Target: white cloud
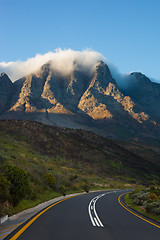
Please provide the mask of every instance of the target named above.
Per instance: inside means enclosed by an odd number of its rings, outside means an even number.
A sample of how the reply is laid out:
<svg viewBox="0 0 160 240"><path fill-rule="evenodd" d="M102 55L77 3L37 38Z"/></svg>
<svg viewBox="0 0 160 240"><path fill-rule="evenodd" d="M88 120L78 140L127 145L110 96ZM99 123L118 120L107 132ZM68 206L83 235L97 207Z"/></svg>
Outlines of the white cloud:
<svg viewBox="0 0 160 240"><path fill-rule="evenodd" d="M60 49L57 49L52 52L45 53L44 55L38 54L35 57L27 59L26 61L20 61L20 60L13 62L0 62L0 73L4 72L10 77L13 82L18 79L32 73L34 73L39 70L42 65L50 61L51 61L51 67L56 71L60 73L65 75L70 73L74 69L85 71L88 73L93 73L95 66L99 60L103 60L108 66L111 72L112 77L116 80L118 86L123 89L130 87L130 83L131 79L130 73L126 74L121 74L114 64L108 61L101 53L88 49L81 51L76 51L69 49L64 50Z"/></svg>
<svg viewBox="0 0 160 240"><path fill-rule="evenodd" d="M120 87L121 89L125 89L129 87L130 87L130 73L124 74L120 73L117 67L112 63L108 61L105 61L109 68L112 76L115 80L119 88Z"/></svg>
<svg viewBox="0 0 160 240"><path fill-rule="evenodd" d="M105 60L105 59L102 54L98 52L90 50L78 51L74 51L70 49L65 50L59 49L56 50L52 52L49 52L43 55L39 54L32 58L27 59L26 61L6 62L0 62L0 72L5 72L10 77L12 81L14 81L20 78L36 71L44 64L51 60L52 64L52 67L57 71L63 74L69 74L74 68L79 66L84 70L88 72L92 72L94 68L97 61L101 60Z"/></svg>

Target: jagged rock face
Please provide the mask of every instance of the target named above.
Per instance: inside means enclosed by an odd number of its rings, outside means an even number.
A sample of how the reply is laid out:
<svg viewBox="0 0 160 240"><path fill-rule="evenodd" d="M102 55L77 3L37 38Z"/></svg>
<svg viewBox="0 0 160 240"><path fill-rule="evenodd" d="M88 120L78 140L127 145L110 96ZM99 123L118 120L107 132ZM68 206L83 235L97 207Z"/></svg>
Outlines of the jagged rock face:
<svg viewBox="0 0 160 240"><path fill-rule="evenodd" d="M151 81L151 80L144 75L136 72L137 73L131 73L130 78L130 83L129 88L124 91L125 96L126 95L129 95L133 100L138 107L144 110L143 111L145 112L153 117L160 117L160 84L152 82Z"/></svg>
<svg viewBox="0 0 160 240"><path fill-rule="evenodd" d="M13 99L16 99L15 102L11 108L11 110L15 111L19 111L34 112L38 111L46 107L45 105L45 101L41 98L41 95L43 91L45 82L47 77L48 77L49 70L48 65L42 67L41 71L36 74L32 74L23 78L18 81L17 82L16 87L17 91L15 91L15 93L13 97Z"/></svg>
<svg viewBox="0 0 160 240"><path fill-rule="evenodd" d="M85 112L91 117L94 119L111 118L113 117L112 113L108 110L106 105L104 101L105 101L105 93L109 85L112 84L115 86L115 82L112 78L109 70L107 66L107 65L102 62L99 62L96 67L93 77L89 85L89 86L82 96L79 102L78 108Z"/></svg>
<svg viewBox="0 0 160 240"><path fill-rule="evenodd" d="M103 61L98 62L92 75L80 70L75 70L67 75L61 74L57 72L52 68L50 63L43 65L39 71L22 78L13 83L11 81L6 74L2 74L0 78L0 107L1 119L8 118L34 120L49 124L67 127L88 129L97 132L106 136L118 137L119 131L122 139L125 131L127 136L134 135L134 132L140 132L144 135L150 136L153 128L158 118L154 119L153 116L160 116L160 112L155 109L160 105L160 97L158 97L160 90L160 85L153 83L141 73L133 73L131 76L130 87L124 91L120 90L111 75L109 68Z"/></svg>
<svg viewBox="0 0 160 240"><path fill-rule="evenodd" d="M0 77L0 113L3 113L8 107L9 96L10 96L13 90L13 85L11 81L8 76L4 73L2 73Z"/></svg>
<svg viewBox="0 0 160 240"><path fill-rule="evenodd" d="M47 109L48 112L53 113L69 113L77 111L77 106L82 95L88 85L89 77L86 73L74 71L71 75L65 76L61 75L54 71L48 65L44 65L41 69L37 74L32 74L19 80L20 82L24 82L20 90L19 96L16 103L12 106L11 110L17 111L21 111L32 112L39 111L43 112Z"/></svg>
<svg viewBox="0 0 160 240"><path fill-rule="evenodd" d="M115 81L111 76L109 68L107 67L105 63L101 62L96 66L96 69L92 80L88 88L84 94L83 95L79 103L78 108L82 110L92 117L93 119L114 118L122 116L126 117L126 112L135 119L140 122L143 120L147 120L148 116L143 117L143 115L140 111L136 110L134 102L133 102L129 96L124 96L119 90Z"/></svg>

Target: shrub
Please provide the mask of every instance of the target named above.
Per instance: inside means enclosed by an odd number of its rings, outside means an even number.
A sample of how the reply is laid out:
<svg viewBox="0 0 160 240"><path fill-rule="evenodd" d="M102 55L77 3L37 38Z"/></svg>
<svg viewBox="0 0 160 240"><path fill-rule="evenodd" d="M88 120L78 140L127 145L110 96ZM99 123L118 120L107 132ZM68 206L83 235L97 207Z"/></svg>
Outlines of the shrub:
<svg viewBox="0 0 160 240"><path fill-rule="evenodd" d="M51 188L54 189L55 187L55 179L53 175L54 174L48 173L47 173L43 175L43 179L46 184Z"/></svg>
<svg viewBox="0 0 160 240"><path fill-rule="evenodd" d="M133 199L133 203L139 205L141 205L141 207L146 200L147 202L148 195L149 197L149 192L145 192L141 191L142 192L136 192L131 194L130 197L131 198Z"/></svg>
<svg viewBox="0 0 160 240"><path fill-rule="evenodd" d="M66 192L65 187L66 186L62 185L59 187L59 191L64 197L66 194Z"/></svg>
<svg viewBox="0 0 160 240"><path fill-rule="evenodd" d="M153 212L155 214L160 214L160 206L156 208L155 208Z"/></svg>
<svg viewBox="0 0 160 240"><path fill-rule="evenodd" d="M134 204L142 206L143 204L143 200L141 200L137 198L136 197L133 201Z"/></svg>
<svg viewBox="0 0 160 240"><path fill-rule="evenodd" d="M148 200L157 201L159 199L157 195L155 193L151 192L150 193L147 198Z"/></svg>
<svg viewBox="0 0 160 240"><path fill-rule="evenodd" d="M24 197L28 195L30 189L29 186L28 176L26 172L20 168L19 167L7 165L5 168L5 171L7 179L11 182L10 188L10 192L12 199L12 203L16 206Z"/></svg>
<svg viewBox="0 0 160 240"><path fill-rule="evenodd" d="M152 188L147 191L149 192L143 191L136 191L129 194L130 198L132 198L134 204L143 206L146 211L153 214L160 214L160 202L159 198L156 193L159 193L159 189L157 187L157 189L153 187Z"/></svg>
<svg viewBox="0 0 160 240"><path fill-rule="evenodd" d="M156 212L159 207L160 209L160 201L155 201L157 202L151 202L150 204L150 202L146 204L146 211L148 212L155 213Z"/></svg>
<svg viewBox="0 0 160 240"><path fill-rule="evenodd" d="M89 192L90 188L90 184L86 181L82 182L82 186L81 184L83 190L87 193Z"/></svg>
<svg viewBox="0 0 160 240"><path fill-rule="evenodd" d="M158 196L160 196L160 189L158 188L152 187L151 189L150 187L150 192L156 194Z"/></svg>
<svg viewBox="0 0 160 240"><path fill-rule="evenodd" d="M70 182L77 180L78 178L78 176L76 175L72 175L71 177L70 175L69 181L72 181Z"/></svg>
<svg viewBox="0 0 160 240"><path fill-rule="evenodd" d="M85 184L83 187L83 188L86 192L87 194L89 192L90 188L89 184Z"/></svg>
<svg viewBox="0 0 160 240"><path fill-rule="evenodd" d="M7 200L9 199L9 192L10 184L11 184L9 180L8 182L8 179L3 175L5 174L0 173L0 202L3 203Z"/></svg>
<svg viewBox="0 0 160 240"><path fill-rule="evenodd" d="M135 198L135 195L136 197L139 192L138 190L135 190L129 193L129 197L133 199Z"/></svg>

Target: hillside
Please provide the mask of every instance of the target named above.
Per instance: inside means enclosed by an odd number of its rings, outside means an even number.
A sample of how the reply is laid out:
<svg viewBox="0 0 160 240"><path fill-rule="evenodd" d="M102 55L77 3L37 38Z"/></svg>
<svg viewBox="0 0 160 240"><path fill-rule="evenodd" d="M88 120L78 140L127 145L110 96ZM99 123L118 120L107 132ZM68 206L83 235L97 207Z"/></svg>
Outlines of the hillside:
<svg viewBox="0 0 160 240"><path fill-rule="evenodd" d="M35 122L7 120L5 121L0 121L0 154L4 156L10 164L20 167L36 178L40 180L42 175L48 172L52 172L60 182L69 179L72 175L76 174L84 177L87 176L94 179L99 181L106 180L110 183L110 179L130 183L148 183L153 181L153 179L158 179L160 172L160 164L159 153L156 148L145 146L144 144L142 151L137 150L142 146L134 143L117 142L105 138L88 131L54 127Z"/></svg>

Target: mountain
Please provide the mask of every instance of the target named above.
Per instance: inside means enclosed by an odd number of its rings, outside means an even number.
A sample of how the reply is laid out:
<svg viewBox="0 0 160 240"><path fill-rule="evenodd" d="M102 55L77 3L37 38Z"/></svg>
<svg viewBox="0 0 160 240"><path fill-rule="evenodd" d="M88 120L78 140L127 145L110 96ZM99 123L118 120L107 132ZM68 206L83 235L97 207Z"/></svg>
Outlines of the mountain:
<svg viewBox="0 0 160 240"><path fill-rule="evenodd" d="M1 93L0 102L0 119L20 119L36 121L51 125L63 127L84 129L92 131L104 136L123 140L127 139L130 140L159 143L160 129L159 125L160 115L160 94L160 85L152 82L144 75L140 73L132 73L130 76L129 87L125 89L121 89L113 78L108 67L103 61L99 61L95 67L93 74L84 71L80 66L75 68L70 74L66 75L56 71L50 62L46 63L37 72L24 77L12 83L6 74L2 74L0 80L0 89Z"/></svg>
<svg viewBox="0 0 160 240"><path fill-rule="evenodd" d="M151 80L141 73L135 72L136 73L131 73L130 77L129 88L124 91L125 96L126 95L128 95L132 98L136 105L140 107L146 113L151 116L158 121L160 120L160 84L152 82Z"/></svg>
<svg viewBox="0 0 160 240"><path fill-rule="evenodd" d="M7 107L7 104L11 95L13 92L13 85L11 81L8 76L4 73L2 73L0 77L0 113L4 113L2 112L6 111Z"/></svg>

